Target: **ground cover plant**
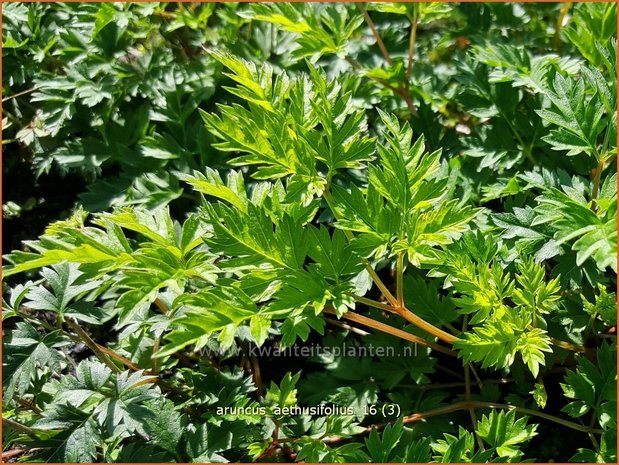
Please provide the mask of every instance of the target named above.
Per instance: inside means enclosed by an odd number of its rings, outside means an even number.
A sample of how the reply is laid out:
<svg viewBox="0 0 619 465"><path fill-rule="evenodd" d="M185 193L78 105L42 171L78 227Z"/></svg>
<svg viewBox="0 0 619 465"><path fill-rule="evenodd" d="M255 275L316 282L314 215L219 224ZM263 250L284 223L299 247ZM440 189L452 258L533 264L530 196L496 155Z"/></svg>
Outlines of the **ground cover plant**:
<svg viewBox="0 0 619 465"><path fill-rule="evenodd" d="M44 4L11 2L3 5L3 370L3 460L50 462L616 462L616 275L617 271L616 80L616 3L527 3L189 4L155 3Z"/></svg>

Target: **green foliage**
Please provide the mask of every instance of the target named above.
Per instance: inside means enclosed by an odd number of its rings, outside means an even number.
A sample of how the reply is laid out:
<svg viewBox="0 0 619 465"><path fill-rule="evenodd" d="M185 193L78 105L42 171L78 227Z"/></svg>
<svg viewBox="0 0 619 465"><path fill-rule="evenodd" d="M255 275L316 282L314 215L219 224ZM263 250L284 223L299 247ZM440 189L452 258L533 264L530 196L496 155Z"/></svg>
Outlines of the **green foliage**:
<svg viewBox="0 0 619 465"><path fill-rule="evenodd" d="M529 440L536 435L536 425L531 425L527 426L527 422L526 418L521 418L516 420L516 412L512 410L507 413L502 411L497 414L495 410L488 416L483 416L478 425L478 435L495 449L499 457L505 457L512 461L516 461L520 459L522 455L518 445L523 443Z"/></svg>
<svg viewBox="0 0 619 465"><path fill-rule="evenodd" d="M391 454L392 451L399 441L403 432L403 426L402 421L399 421L393 425L389 425L385 428L380 437L376 430L372 430L365 442L371 461L375 463L386 462L393 458Z"/></svg>
<svg viewBox="0 0 619 465"><path fill-rule="evenodd" d="M363 22L362 16L357 12L339 5L321 5L317 7L306 5L281 4L277 5L267 5L255 4L242 16L257 21L262 21L276 25L283 30L295 34L296 47L290 52L296 58L309 57L314 61L326 54L344 55L350 39Z"/></svg>
<svg viewBox="0 0 619 465"><path fill-rule="evenodd" d="M512 316L514 314L506 314L506 321L497 320L475 328L473 333L468 333L465 339L457 342L455 346L461 349L461 353L465 362L475 361L480 362L482 367L494 366L498 368L504 368L513 364L516 353L520 353L522 359L527 365L533 376L538 376L539 366L545 364L544 352L552 352L546 331L536 328L526 331L519 331L515 328L523 325L522 320Z"/></svg>
<svg viewBox="0 0 619 465"><path fill-rule="evenodd" d="M608 293L605 287L601 285L598 285L600 293L595 296L595 303L590 302L582 296L583 304L586 310L595 317L595 316L599 315L602 320L606 323L613 325L617 324L617 298L615 293Z"/></svg>
<svg viewBox="0 0 619 465"><path fill-rule="evenodd" d="M476 463L486 461L491 454L491 451L481 452L482 451L475 452L475 441L473 433L466 431L463 427L459 427L457 436L445 433L444 439L440 439L431 444L432 450L437 455L433 455L433 461L439 463Z"/></svg>
<svg viewBox="0 0 619 465"><path fill-rule="evenodd" d="M608 4L590 5L577 5L575 9L574 21L563 30L563 34L575 45L583 56L594 65L600 65L602 61L602 57L595 43L603 43L613 38L616 33L616 25L613 21L617 14L616 5L609 3Z"/></svg>
<svg viewBox="0 0 619 465"><path fill-rule="evenodd" d="M598 367L584 357L579 357L576 371L568 370L564 382L561 386L566 397L573 400L562 409L573 417L581 417L591 410L595 410L595 419L603 429L614 429L616 425L616 375L613 369L613 364L616 364L616 349L605 343L597 353Z"/></svg>
<svg viewBox="0 0 619 465"><path fill-rule="evenodd" d="M70 461L81 462L95 460L98 447L104 446L106 440L117 441L122 438L135 436L150 438L160 448L174 455L182 433L181 416L174 409L172 404L161 397L157 389L152 387L152 378L143 377L139 372L131 374L125 372L115 375L100 362L82 362L76 367L76 376L68 375L54 385L53 402L50 407L42 412L42 417L32 426L37 430L53 433L43 441L48 461Z"/></svg>
<svg viewBox="0 0 619 465"><path fill-rule="evenodd" d="M80 282L83 275L78 269L77 264L70 264L65 261L51 268L42 269L41 274L51 288L53 293L42 286L32 287L26 295L25 305L32 309L42 311L49 311L59 314L57 318L62 318L69 316L93 324L100 324L105 316L102 312L95 308L93 304L86 299L71 303L71 301L86 293L95 289L102 283L98 280L90 280L86 282Z"/></svg>
<svg viewBox="0 0 619 465"><path fill-rule="evenodd" d="M33 379L40 378L47 379L54 370L58 370L64 361L62 354L58 349L70 343L58 330L42 335L30 324L26 322L19 322L14 329L8 332L5 337L7 348L3 353L3 387L7 401L15 394L21 396L28 392Z"/></svg>
<svg viewBox="0 0 619 465"><path fill-rule="evenodd" d="M497 3L241 4L108 3L74 4L9 3L3 7L3 115L4 173L12 182L3 209L6 230L3 276L3 451L29 450L20 460L63 462L349 462L466 463L545 461L616 462L616 276L617 234L615 4Z"/></svg>
<svg viewBox="0 0 619 465"><path fill-rule="evenodd" d="M583 204L583 199L575 192L573 198L564 193L557 190L552 190L538 197L540 217L535 219L539 223L547 223L556 231L553 237L558 247L573 240L571 249L576 252L576 265L580 267L587 259L592 258L600 270L610 267L616 271L616 262L613 258L617 251L616 211L616 193L612 199L607 199L607 207L598 209L597 214Z"/></svg>
<svg viewBox="0 0 619 465"><path fill-rule="evenodd" d="M215 15L213 4L182 11L169 11L166 4L89 5L79 9L69 4L55 7L14 3L3 10L5 59L10 73L5 82L5 95L12 95L31 87L34 91L9 102L4 110L13 125L3 139L14 145L23 144L31 154L34 174L80 172L90 181L82 187L81 200L90 210L104 210L112 205L141 204L151 207L165 204L180 197L183 191L176 173L189 171L214 160L203 141L207 134L197 117L197 107L212 97L217 80L215 64L198 51L204 39L200 31L210 22L209 41L233 34L238 26L230 23L222 28L211 28Z"/></svg>

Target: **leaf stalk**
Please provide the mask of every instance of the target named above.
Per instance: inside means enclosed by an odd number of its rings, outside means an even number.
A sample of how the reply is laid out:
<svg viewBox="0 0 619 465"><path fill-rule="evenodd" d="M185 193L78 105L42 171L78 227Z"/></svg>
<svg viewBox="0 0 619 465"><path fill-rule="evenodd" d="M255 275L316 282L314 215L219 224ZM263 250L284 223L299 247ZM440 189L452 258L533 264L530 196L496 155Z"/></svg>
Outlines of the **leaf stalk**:
<svg viewBox="0 0 619 465"><path fill-rule="evenodd" d="M81 327L77 322L70 318L66 318L65 320L69 327L74 331L84 344L92 350L99 360L103 362L107 366L115 373L120 373L121 371L108 357L100 348Z"/></svg>

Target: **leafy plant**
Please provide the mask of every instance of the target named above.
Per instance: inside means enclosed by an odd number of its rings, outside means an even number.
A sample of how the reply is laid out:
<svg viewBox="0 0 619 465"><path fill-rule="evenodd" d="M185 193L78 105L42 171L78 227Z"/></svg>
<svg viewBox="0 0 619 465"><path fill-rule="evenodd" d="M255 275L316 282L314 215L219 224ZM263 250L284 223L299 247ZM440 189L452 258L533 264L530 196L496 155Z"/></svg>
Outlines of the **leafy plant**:
<svg viewBox="0 0 619 465"><path fill-rule="evenodd" d="M616 109L614 5L576 6L545 4L256 4L252 5L92 4L81 11L70 5L12 4L4 7L9 93L6 116L19 127L7 142L30 154L29 166L42 181L62 171L96 179L69 214L58 213L37 237L25 236L20 248L4 256L3 419L6 457L63 462L195 462L258 461L359 462L616 461L616 164Z"/></svg>

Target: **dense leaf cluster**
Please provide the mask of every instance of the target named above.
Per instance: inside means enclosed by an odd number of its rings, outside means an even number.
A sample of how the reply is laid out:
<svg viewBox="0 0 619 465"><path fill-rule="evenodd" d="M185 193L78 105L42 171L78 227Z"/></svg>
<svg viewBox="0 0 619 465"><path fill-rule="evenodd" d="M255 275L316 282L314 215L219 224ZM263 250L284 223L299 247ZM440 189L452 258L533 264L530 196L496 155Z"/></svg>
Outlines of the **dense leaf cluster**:
<svg viewBox="0 0 619 465"><path fill-rule="evenodd" d="M10 3L3 8L3 132L6 154L5 170L27 170L30 185L73 175L84 185L39 231L24 232L23 242L3 259L3 439L5 452L29 459L62 462L212 462L247 461L359 462L616 461L616 310L617 236L616 5L611 3L553 4L532 3L204 4L129 3L71 4ZM39 212L49 199L11 188L2 212L6 225ZM308 358L285 356L287 348L349 348L357 352L315 351ZM362 352L369 348L391 349L384 355ZM316 415L317 407L344 413Z"/></svg>

